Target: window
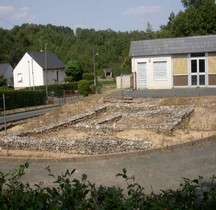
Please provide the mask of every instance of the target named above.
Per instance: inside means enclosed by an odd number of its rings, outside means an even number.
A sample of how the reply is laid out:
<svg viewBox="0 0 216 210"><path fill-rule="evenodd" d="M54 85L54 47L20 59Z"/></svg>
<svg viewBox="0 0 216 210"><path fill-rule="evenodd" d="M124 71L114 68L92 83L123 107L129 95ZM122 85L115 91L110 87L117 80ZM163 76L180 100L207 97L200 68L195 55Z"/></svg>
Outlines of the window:
<svg viewBox="0 0 216 210"><path fill-rule="evenodd" d="M22 73L18 73L17 75L17 79L18 83L22 83L23 80Z"/></svg>
<svg viewBox="0 0 216 210"><path fill-rule="evenodd" d="M167 61L154 61L153 64L153 74L154 80L167 80Z"/></svg>
<svg viewBox="0 0 216 210"><path fill-rule="evenodd" d="M207 84L207 76L206 61L206 57L201 57L205 55L205 53L193 53L195 54L191 54L190 63L190 82L191 86L203 86ZM195 55L199 56L200 57L195 57Z"/></svg>

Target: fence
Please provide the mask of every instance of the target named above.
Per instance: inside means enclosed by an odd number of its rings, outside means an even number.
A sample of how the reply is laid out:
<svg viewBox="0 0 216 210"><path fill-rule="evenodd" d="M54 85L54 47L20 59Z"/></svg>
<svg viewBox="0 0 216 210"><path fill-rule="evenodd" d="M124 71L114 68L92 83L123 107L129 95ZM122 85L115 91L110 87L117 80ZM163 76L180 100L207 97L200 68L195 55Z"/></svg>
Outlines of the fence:
<svg viewBox="0 0 216 210"><path fill-rule="evenodd" d="M17 91L13 93L7 94L9 93L4 93L5 97L5 101L3 101L3 96L4 95L0 94L0 115L4 115L4 106L7 113L7 114L11 114L22 111L28 111L40 108L42 108L59 105L61 104L73 102L75 100L81 97L79 93L77 91L71 90L63 91L65 90L57 90L53 91L49 91L48 94L48 99L46 99L46 95L45 92L39 97L37 93L37 91L29 91L29 94L21 94Z"/></svg>

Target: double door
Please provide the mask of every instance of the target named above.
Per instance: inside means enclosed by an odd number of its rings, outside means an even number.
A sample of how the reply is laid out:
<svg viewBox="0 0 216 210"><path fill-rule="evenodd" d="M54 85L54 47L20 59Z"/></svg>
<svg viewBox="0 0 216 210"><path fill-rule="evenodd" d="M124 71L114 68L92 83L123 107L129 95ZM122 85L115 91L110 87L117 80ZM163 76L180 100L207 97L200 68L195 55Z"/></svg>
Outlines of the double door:
<svg viewBox="0 0 216 210"><path fill-rule="evenodd" d="M205 58L194 58L190 60L190 78L190 82L191 86L203 86L207 85L207 81L206 68L206 62Z"/></svg>

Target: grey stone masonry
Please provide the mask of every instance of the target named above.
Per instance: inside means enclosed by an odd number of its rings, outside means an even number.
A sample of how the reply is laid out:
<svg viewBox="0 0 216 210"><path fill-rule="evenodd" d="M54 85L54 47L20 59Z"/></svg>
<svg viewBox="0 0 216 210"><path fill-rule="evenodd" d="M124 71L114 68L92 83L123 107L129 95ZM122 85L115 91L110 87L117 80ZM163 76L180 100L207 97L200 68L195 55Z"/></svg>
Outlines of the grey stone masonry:
<svg viewBox="0 0 216 210"><path fill-rule="evenodd" d="M84 154L88 155L105 154L144 150L152 148L152 144L144 140L134 140L123 138L119 138L112 136L112 132L134 129L152 129L170 134L171 134L174 129L183 127L187 124L188 120L193 112L194 107L190 106L169 106L149 105L145 105L141 103L117 103L113 104L108 104L89 111L47 126L19 133L16 135L8 135L0 138L0 147L4 149L14 149L35 151L42 151L63 152L73 154ZM70 128L79 131L92 133L87 137L79 138L75 136L71 137L72 136L58 137L60 136L53 137L46 135L42 139L41 134L48 134L46 133L57 131L65 128ZM36 135L40 133L40 137Z"/></svg>

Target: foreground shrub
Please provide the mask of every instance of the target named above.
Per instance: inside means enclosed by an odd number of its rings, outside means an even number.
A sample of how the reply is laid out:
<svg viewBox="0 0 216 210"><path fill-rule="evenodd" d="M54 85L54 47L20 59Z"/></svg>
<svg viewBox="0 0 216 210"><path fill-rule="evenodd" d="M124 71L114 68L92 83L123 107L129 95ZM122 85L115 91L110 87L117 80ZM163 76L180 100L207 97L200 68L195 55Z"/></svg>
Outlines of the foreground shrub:
<svg viewBox="0 0 216 210"><path fill-rule="evenodd" d="M84 96L88 96L91 91L89 87L90 87L91 84L92 83L86 80L80 80L78 83L78 89L79 93L83 95Z"/></svg>
<svg viewBox="0 0 216 210"><path fill-rule="evenodd" d="M57 187L45 187L41 184L36 184L33 189L28 183L23 183L20 179L25 174L25 170L30 166L26 163L9 173L0 172L0 209L38 209L36 210L45 209L108 209L152 209L156 210L175 209L204 209L208 210L215 209L216 205L216 197L215 176L212 177L210 184L207 189L204 190L202 181L202 177L194 180L184 179L184 181L177 190L170 190L162 191L158 194L153 193L146 195L143 187L136 183L134 177L127 176L127 170L123 168L122 173L117 174L117 177L120 177L124 179L126 184L126 191L116 186L108 187L102 185L98 187L87 180L87 175L83 174L80 180L76 179L72 179L75 169L71 171L67 170L62 176L54 176L48 166L47 168L49 176L54 178Z"/></svg>
<svg viewBox="0 0 216 210"><path fill-rule="evenodd" d="M83 73L82 78L83 80L94 81L94 74L92 73Z"/></svg>

